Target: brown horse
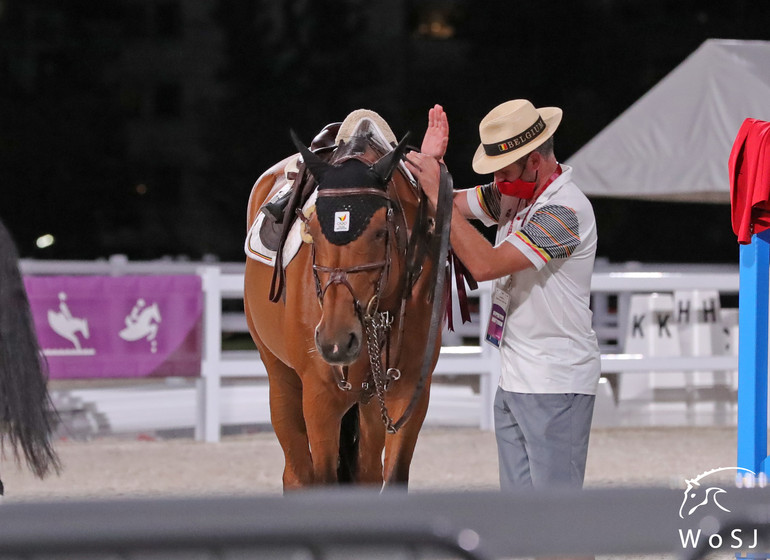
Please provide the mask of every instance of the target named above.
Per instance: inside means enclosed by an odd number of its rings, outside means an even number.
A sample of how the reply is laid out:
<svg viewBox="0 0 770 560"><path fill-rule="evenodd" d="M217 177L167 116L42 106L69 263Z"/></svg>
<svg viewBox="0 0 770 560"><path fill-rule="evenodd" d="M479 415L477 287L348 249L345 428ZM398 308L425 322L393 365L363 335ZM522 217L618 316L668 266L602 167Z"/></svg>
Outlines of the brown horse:
<svg viewBox="0 0 770 560"><path fill-rule="evenodd" d="M307 168L310 182L317 186L315 206L303 212L304 243L285 269L285 289L275 303L268 300L274 269L268 265L247 258L245 277L245 311L251 333L269 374L271 421L285 456L284 489L339 482L373 485L406 484L417 438L428 407L430 374L438 358L440 335L427 347L436 270L431 251L433 216L426 200L401 163L406 141L395 147L379 141L365 118L324 160L295 141L305 162L299 168L300 177ZM286 159L266 172L253 186L247 217L250 225L271 192L285 182ZM428 368L421 387L421 367L425 353Z"/></svg>

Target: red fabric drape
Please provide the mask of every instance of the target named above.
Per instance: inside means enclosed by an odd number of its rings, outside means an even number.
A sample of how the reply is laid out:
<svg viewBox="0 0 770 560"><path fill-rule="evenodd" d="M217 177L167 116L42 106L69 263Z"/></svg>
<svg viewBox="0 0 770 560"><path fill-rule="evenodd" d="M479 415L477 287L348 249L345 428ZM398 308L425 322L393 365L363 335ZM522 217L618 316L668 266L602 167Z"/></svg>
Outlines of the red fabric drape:
<svg viewBox="0 0 770 560"><path fill-rule="evenodd" d="M770 228L770 123L747 117L740 128L732 148L728 164L731 194L732 222L733 230L741 244L750 244L752 235Z"/></svg>

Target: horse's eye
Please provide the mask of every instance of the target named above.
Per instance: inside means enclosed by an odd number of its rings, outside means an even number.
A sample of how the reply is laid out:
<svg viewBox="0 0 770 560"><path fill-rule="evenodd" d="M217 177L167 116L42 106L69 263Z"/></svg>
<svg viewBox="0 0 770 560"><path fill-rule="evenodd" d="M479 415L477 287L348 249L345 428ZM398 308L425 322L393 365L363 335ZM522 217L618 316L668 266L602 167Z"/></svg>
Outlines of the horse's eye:
<svg viewBox="0 0 770 560"><path fill-rule="evenodd" d="M380 240L384 239L387 235L387 229L381 229L376 232L375 237L376 240Z"/></svg>

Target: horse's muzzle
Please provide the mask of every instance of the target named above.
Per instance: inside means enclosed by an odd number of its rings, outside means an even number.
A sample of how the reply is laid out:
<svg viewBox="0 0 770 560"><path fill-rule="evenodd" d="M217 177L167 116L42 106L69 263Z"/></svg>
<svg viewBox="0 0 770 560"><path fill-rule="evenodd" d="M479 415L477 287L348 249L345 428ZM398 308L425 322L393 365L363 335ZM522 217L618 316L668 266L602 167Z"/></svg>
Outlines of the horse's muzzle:
<svg viewBox="0 0 770 560"><path fill-rule="evenodd" d="M329 338L322 336L318 328L316 328L315 335L315 340L316 346L322 358L331 365L349 365L355 361L359 356L362 348L360 333L350 332Z"/></svg>

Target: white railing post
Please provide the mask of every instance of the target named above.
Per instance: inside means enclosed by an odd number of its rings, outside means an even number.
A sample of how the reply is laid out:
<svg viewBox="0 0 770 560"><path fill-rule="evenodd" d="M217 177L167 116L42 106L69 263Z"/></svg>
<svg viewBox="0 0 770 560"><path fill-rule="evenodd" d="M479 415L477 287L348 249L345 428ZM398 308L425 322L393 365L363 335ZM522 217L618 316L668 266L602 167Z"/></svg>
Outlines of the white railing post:
<svg viewBox="0 0 770 560"><path fill-rule="evenodd" d="M129 260L127 256L123 254L114 254L109 257L108 263L109 265L109 274L114 277L121 276L125 275L129 267Z"/></svg>
<svg viewBox="0 0 770 560"><path fill-rule="evenodd" d="M222 302L220 280L221 273L218 266L205 266L199 268L198 272L202 278L202 287L204 295L204 326L203 353L201 365L201 378L197 380L197 398L195 436L196 441L219 442L221 426L220 401L221 375L220 369L222 354L221 344L222 316Z"/></svg>

